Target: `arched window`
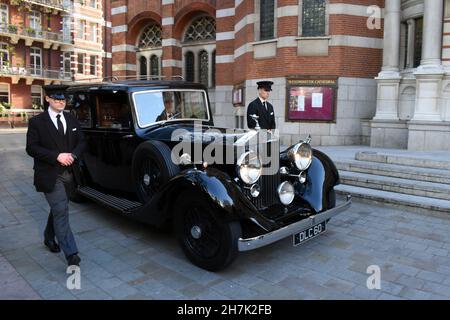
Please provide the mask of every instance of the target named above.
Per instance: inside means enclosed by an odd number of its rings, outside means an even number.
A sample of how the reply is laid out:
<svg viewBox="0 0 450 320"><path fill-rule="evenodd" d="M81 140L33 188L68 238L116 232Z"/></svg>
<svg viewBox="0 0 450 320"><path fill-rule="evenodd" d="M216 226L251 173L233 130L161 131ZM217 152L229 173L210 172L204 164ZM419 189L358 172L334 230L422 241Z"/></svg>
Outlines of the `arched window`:
<svg viewBox="0 0 450 320"><path fill-rule="evenodd" d="M216 36L216 25L215 20L211 17L206 16L202 16L194 20L188 28L185 34L184 42L199 41L211 40L215 40Z"/></svg>
<svg viewBox="0 0 450 320"><path fill-rule="evenodd" d="M194 82L195 81L194 68L194 54L190 51L186 53L185 58L185 67L186 77L186 81Z"/></svg>
<svg viewBox="0 0 450 320"><path fill-rule="evenodd" d="M208 79L209 81L208 72L209 68L208 67L208 55L207 51L203 50L199 52L199 82L207 87L208 87Z"/></svg>
<svg viewBox="0 0 450 320"><path fill-rule="evenodd" d="M152 77L152 79L158 79L159 77L159 60L158 56L154 55L152 55L150 59L150 73Z"/></svg>
<svg viewBox="0 0 450 320"><path fill-rule="evenodd" d="M146 27L143 31L140 38L138 46L141 49L158 47L162 46L162 40L161 35L162 31L161 26L160 26L156 24L151 24Z"/></svg>
<svg viewBox="0 0 450 320"><path fill-rule="evenodd" d="M147 58L143 56L141 56L140 59L140 73L141 79L147 79Z"/></svg>
<svg viewBox="0 0 450 320"><path fill-rule="evenodd" d="M9 65L9 53L7 48L7 44L5 43L0 43L0 66L5 66Z"/></svg>
<svg viewBox="0 0 450 320"><path fill-rule="evenodd" d="M215 49L216 31L216 20L212 17L203 15L195 18L187 27L184 33L183 38L184 70L184 75L187 81L197 81L208 87L214 86L214 80L212 79L215 67L215 59L213 53Z"/></svg>

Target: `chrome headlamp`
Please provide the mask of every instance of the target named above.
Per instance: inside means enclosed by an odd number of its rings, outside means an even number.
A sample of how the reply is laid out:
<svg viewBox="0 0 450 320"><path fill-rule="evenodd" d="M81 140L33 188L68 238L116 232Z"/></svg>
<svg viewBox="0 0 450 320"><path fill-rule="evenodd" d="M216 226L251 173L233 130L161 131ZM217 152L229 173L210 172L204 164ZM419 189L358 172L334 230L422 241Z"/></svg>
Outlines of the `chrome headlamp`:
<svg viewBox="0 0 450 320"><path fill-rule="evenodd" d="M237 162L237 166L239 178L246 184L254 184L260 178L262 171L262 165L260 160L256 153L252 151L249 151L242 154L239 158Z"/></svg>
<svg viewBox="0 0 450 320"><path fill-rule="evenodd" d="M300 171L304 171L304 170L308 169L311 164L312 160L312 149L309 143L305 142L301 142L297 144L290 150L289 149L288 155L289 159L293 162Z"/></svg>

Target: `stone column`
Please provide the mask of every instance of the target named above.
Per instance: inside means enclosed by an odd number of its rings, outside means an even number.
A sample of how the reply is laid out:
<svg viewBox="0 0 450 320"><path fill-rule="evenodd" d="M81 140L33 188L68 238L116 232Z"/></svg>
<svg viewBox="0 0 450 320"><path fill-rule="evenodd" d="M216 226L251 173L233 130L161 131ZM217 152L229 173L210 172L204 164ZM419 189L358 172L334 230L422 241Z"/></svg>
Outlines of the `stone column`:
<svg viewBox="0 0 450 320"><path fill-rule="evenodd" d="M433 1L424 1L424 23L423 40L421 65L417 69L415 73L417 81L415 111L413 120L424 121L441 121L441 115L439 103L442 80L445 72L443 67L441 58L442 52L443 7L443 0L435 0Z"/></svg>
<svg viewBox="0 0 450 320"><path fill-rule="evenodd" d="M407 20L408 35L407 42L407 53L406 62L407 68L413 68L414 66L414 58L415 60L414 51L415 30L416 26L415 21L414 19L411 19Z"/></svg>
<svg viewBox="0 0 450 320"><path fill-rule="evenodd" d="M373 120L398 120L398 108L399 86L401 78L399 72L400 55L400 50L401 0L390 0L386 2L384 24L383 55L383 65L382 70L376 79L378 84L378 92L376 114Z"/></svg>

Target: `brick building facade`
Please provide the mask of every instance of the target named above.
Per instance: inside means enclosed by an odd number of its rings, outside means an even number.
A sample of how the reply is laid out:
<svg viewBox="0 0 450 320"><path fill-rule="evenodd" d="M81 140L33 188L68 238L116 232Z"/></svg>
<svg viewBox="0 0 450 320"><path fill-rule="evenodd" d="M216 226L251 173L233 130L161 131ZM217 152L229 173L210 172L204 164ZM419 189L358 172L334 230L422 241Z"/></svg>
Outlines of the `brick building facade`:
<svg viewBox="0 0 450 320"><path fill-rule="evenodd" d="M96 78L97 81L104 77L111 76L110 22L109 18L111 10L109 6L110 0L1 0L0 5L0 102L2 106L14 110L27 110L38 107L43 104L43 86L49 84L70 83L74 81L85 81Z"/></svg>
<svg viewBox="0 0 450 320"><path fill-rule="evenodd" d="M126 0L116 0L111 2L113 75L118 77L167 78L182 76L187 80L201 82L208 86L216 124L225 127L246 126L245 115L247 104L256 97L256 82L260 80L273 80L274 84L270 99L275 109L276 121L284 143L289 144L311 133L315 144L334 145L369 143L369 120L375 115L377 82L374 80L382 66L383 42L382 19L376 19L373 27L367 27L371 4L383 8L385 1L363 0L325 0L321 1L291 0L260 1L248 0L196 1L174 0L150 1ZM290 78L309 79L313 81L330 78L336 80L334 116L326 121L309 121L288 118L287 86ZM233 104L233 89L241 89L242 102Z"/></svg>

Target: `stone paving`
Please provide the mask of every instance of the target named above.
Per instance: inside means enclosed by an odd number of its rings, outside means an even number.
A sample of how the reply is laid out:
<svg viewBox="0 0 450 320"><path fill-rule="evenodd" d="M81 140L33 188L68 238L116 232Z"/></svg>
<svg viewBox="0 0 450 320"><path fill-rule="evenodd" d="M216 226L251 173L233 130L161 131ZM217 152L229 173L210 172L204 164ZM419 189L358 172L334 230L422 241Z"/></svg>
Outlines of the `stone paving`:
<svg viewBox="0 0 450 320"><path fill-rule="evenodd" d="M93 203L71 204L71 224L80 250L81 264L81 290L70 290L66 288L67 275L64 255L50 253L42 244L42 232L47 218L48 206L42 194L36 193L32 184L32 161L19 146L25 141L23 134L0 135L0 281L0 299L252 299L450 299L450 218L428 216L355 202L350 210L331 220L326 233L298 247L293 247L289 238L257 250L241 253L229 268L219 273L207 272L192 265L184 256L172 234L161 232L119 216ZM381 270L381 290L369 290L365 284L369 276L366 272L369 265L378 265Z"/></svg>

